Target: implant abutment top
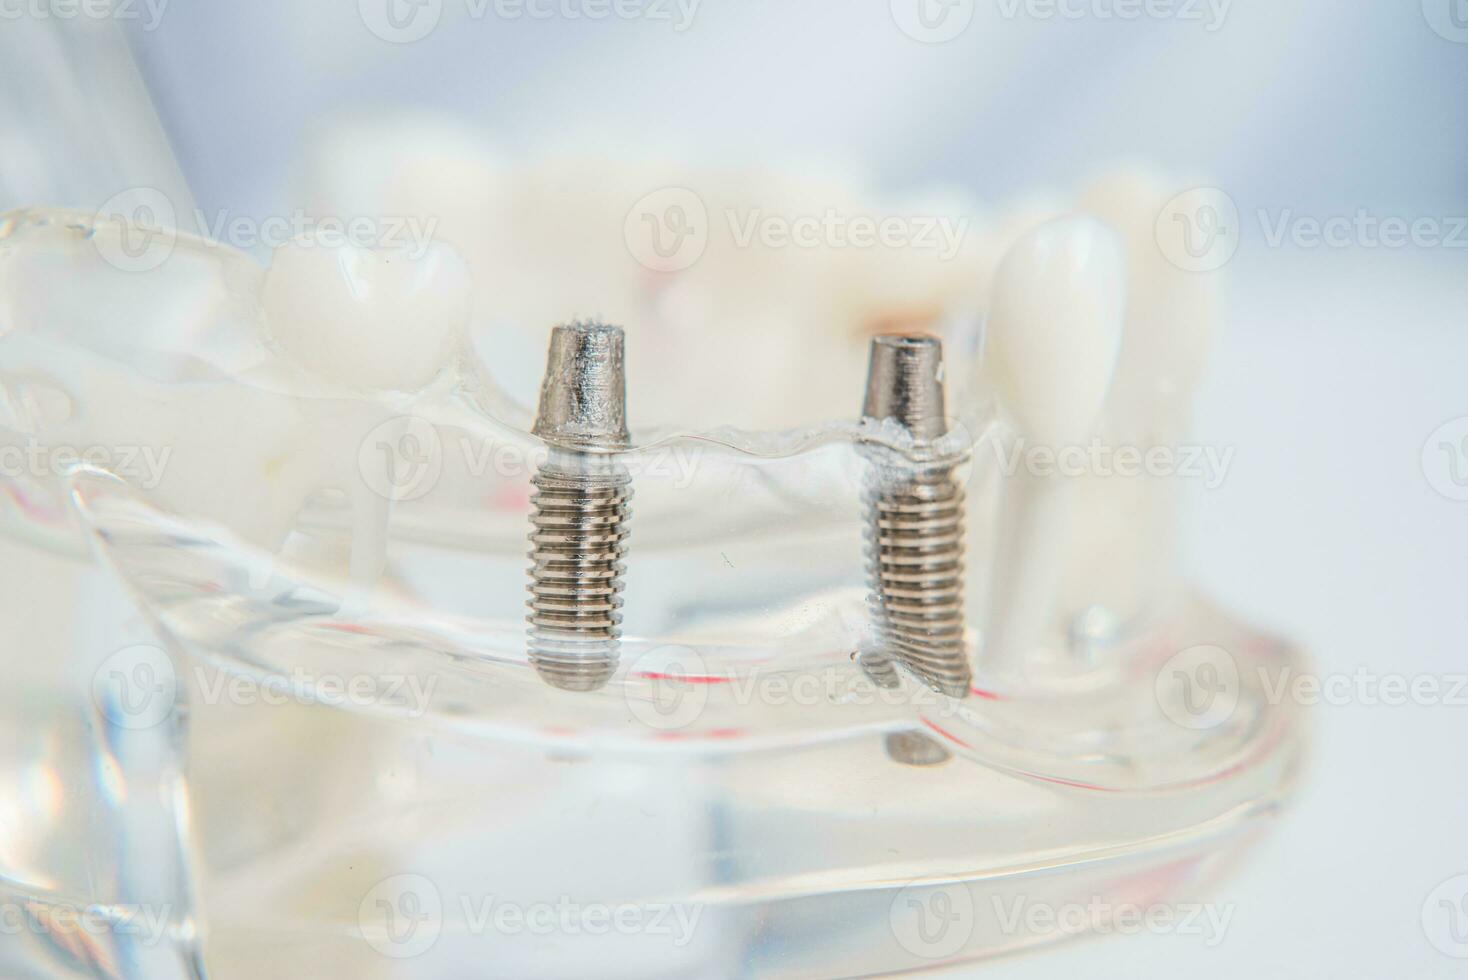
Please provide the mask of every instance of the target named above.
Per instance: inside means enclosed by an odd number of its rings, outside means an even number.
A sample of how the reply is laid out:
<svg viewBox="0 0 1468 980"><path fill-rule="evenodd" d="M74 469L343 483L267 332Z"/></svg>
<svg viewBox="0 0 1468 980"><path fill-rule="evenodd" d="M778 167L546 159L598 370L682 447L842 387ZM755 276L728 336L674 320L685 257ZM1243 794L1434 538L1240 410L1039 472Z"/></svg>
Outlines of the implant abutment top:
<svg viewBox="0 0 1468 980"><path fill-rule="evenodd" d="M941 439L948 431L943 380L943 361L941 341L934 337L921 335L885 335L874 338L871 344L866 394L863 409L864 418L879 420L894 419L918 442L927 443Z"/></svg>
<svg viewBox="0 0 1468 980"><path fill-rule="evenodd" d="M587 452L607 452L628 449L630 438L626 423L625 338L622 328L593 322L555 326L552 332L533 433L555 448Z"/></svg>

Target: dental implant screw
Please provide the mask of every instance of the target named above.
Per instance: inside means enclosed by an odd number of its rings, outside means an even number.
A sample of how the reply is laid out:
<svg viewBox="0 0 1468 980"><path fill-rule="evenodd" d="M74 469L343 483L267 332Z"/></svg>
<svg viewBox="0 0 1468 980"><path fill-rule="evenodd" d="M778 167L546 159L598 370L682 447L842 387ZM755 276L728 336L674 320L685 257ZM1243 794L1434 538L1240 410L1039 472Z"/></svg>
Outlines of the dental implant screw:
<svg viewBox="0 0 1468 980"><path fill-rule="evenodd" d="M621 328L592 322L557 326L552 331L534 433L546 442L551 454L533 477L529 620L529 660L547 683L564 690L593 691L606 684L618 665L623 578L632 491L629 473L615 457L631 445L625 419L625 339Z"/></svg>
<svg viewBox="0 0 1468 980"><path fill-rule="evenodd" d="M964 493L953 473L966 459L966 453L939 453L937 445L947 433L941 341L930 336L884 335L872 340L863 417L871 423L895 422L912 444L904 450L869 442L864 451L871 465L864 497L867 524L865 535L870 607L879 645L866 669L877 678L884 674L883 658L890 657L906 665L934 689L958 699L968 696L972 674L967 654L963 605Z"/></svg>

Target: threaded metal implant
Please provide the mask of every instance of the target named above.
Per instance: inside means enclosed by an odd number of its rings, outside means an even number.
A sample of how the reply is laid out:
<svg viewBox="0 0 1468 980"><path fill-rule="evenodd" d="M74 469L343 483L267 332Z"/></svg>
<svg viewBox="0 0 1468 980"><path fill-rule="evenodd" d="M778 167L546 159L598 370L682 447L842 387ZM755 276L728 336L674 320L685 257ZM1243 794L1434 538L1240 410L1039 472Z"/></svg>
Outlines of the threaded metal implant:
<svg viewBox="0 0 1468 980"><path fill-rule="evenodd" d="M968 695L972 680L966 648L963 602L964 493L952 474L962 458L925 459L923 451L947 433L942 375L942 342L932 337L896 335L876 337L872 342L864 418L897 421L914 439L913 458L884 447L868 446L872 470L864 496L867 513L866 546L871 608L881 654L900 660L936 690L959 699Z"/></svg>
<svg viewBox="0 0 1468 980"><path fill-rule="evenodd" d="M533 477L529 623L529 659L546 682L564 690L589 691L602 687L615 671L618 662L624 564L632 490L629 474L612 455L630 444L625 421L624 335L620 328L594 323L557 326L552 333L534 432L551 446L551 456Z"/></svg>

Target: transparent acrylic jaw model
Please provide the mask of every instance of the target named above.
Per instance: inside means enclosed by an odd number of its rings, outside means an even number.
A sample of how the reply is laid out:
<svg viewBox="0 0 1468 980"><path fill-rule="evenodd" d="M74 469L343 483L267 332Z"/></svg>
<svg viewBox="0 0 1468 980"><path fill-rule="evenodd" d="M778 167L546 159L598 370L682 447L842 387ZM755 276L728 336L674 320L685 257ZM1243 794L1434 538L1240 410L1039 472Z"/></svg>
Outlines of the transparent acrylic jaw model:
<svg viewBox="0 0 1468 980"><path fill-rule="evenodd" d="M978 630L999 480L993 452L972 451L965 467L972 687L963 698L937 692L904 667L876 678L863 665L873 637L862 543L871 433L852 420L798 433L656 433L619 457L635 487L619 655L600 687L571 691L547 682L526 653L525 588L532 482L548 450L465 353L421 391L364 393L305 381L258 338L261 269L229 250L179 236L156 267L118 269L105 238L123 232L66 212L20 212L0 225L0 439L46 464L5 470L3 528L41 577L75 580L74 630L50 650L5 652L73 662L71 689L11 703L0 797L15 801L0 824L0 887L11 911L0 960L7 973L98 977L857 976L912 971L1036 946L1077 932L1010 913L1020 907L1111 909L1200 900L1285 800L1302 759L1301 718L1259 682L1298 656L1178 587L1127 629L1077 644L1025 684L986 675ZM970 451L993 436L989 408L961 398L951 409Z"/></svg>

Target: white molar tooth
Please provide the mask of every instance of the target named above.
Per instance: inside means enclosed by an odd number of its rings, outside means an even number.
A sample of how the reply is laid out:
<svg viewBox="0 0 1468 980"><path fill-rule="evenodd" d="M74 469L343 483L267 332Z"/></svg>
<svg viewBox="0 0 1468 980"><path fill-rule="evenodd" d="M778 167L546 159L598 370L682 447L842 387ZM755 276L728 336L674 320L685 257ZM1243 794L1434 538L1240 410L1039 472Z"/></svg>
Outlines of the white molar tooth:
<svg viewBox="0 0 1468 980"><path fill-rule="evenodd" d="M1026 464L1028 450L1040 447L1058 453L1070 446L1084 446L1094 429L1110 385L1121 342L1125 294L1125 264L1121 243L1110 230L1090 217L1072 216L1046 222L1020 237L1001 262L995 278L987 327L988 372L1001 400L1017 425L1019 440L1005 455L1019 465L1005 477L995 546L983 671L996 678L1019 678L1052 621L1058 586L1065 567L1076 480L1034 472Z"/></svg>
<svg viewBox="0 0 1468 980"><path fill-rule="evenodd" d="M375 248L297 241L277 248L264 285L263 307L269 336L284 353L316 376L349 387L414 391L428 384L443 369L463 335L471 309L471 279L467 268L451 248L433 242L418 255L416 249Z"/></svg>

